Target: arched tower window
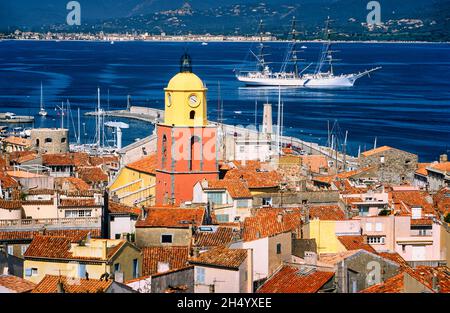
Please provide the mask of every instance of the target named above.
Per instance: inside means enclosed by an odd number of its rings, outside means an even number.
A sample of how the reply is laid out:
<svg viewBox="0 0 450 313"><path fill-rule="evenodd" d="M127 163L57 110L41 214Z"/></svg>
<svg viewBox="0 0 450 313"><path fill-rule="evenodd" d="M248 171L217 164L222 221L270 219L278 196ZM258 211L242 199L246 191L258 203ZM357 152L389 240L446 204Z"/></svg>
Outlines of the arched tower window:
<svg viewBox="0 0 450 313"><path fill-rule="evenodd" d="M190 146L190 155L189 166L189 170L192 171L194 170L194 161L198 161L198 158L201 158L201 146L199 145L200 141L199 137L197 136L193 136L191 137Z"/></svg>
<svg viewBox="0 0 450 313"><path fill-rule="evenodd" d="M39 147L40 143L40 140L38 139L36 139L36 147Z"/></svg>
<svg viewBox="0 0 450 313"><path fill-rule="evenodd" d="M195 112L196 111L192 110L190 112L190 119L193 120L195 119Z"/></svg>
<svg viewBox="0 0 450 313"><path fill-rule="evenodd" d="M167 154L167 139L166 135L163 135L162 142L162 168L165 168L166 164Z"/></svg>

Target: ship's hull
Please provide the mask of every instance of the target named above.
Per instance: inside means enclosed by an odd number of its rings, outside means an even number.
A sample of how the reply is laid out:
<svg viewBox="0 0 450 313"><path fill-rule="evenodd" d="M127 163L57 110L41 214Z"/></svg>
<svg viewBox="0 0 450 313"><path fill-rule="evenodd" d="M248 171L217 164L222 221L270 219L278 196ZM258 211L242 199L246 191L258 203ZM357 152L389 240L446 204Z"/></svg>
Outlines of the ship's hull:
<svg viewBox="0 0 450 313"><path fill-rule="evenodd" d="M241 82L248 86L282 86L301 87L303 86L306 80L307 79L299 78L294 78L290 79L282 78L270 78L258 77L252 78L254 77L237 76L237 79Z"/></svg>
<svg viewBox="0 0 450 313"><path fill-rule="evenodd" d="M307 78L304 84L305 87L350 87L354 86L354 84L357 78L353 75L342 75L340 76L327 76L315 77Z"/></svg>

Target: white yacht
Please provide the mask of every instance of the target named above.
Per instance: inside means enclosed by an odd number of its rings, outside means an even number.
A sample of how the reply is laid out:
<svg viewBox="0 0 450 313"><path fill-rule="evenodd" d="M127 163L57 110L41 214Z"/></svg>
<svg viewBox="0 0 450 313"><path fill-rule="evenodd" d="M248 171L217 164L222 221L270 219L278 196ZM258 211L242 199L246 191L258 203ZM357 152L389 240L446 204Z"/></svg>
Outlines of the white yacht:
<svg viewBox="0 0 450 313"><path fill-rule="evenodd" d="M250 53L256 58L257 62L256 70L250 71L236 71L236 77L239 81L244 83L248 86L285 86L302 87L306 81L298 70L298 61L296 47L297 42L296 37L297 33L295 29L296 22L294 17L292 24L292 40L288 47L285 59L279 72L273 72L269 66L269 62L266 62L265 57L268 55L264 53L263 34L263 22L260 20L259 30L260 36L259 51L257 55L250 49ZM293 69L287 72L287 68L290 63L293 63Z"/></svg>
<svg viewBox="0 0 450 313"><path fill-rule="evenodd" d="M41 81L41 86L40 103L40 110L38 114L43 117L47 116L48 113L47 112L44 108L43 95L43 86Z"/></svg>
<svg viewBox="0 0 450 313"><path fill-rule="evenodd" d="M330 19L328 18L326 22L325 33L326 40L322 48L314 73L309 74L304 74L305 81L304 86L307 87L352 87L357 79L370 74L372 72L382 68L380 67L372 68L372 69L357 73L335 75L333 67L333 53L337 51L331 51L331 42L330 37L331 33L330 28ZM325 66L329 67L328 71L322 71Z"/></svg>

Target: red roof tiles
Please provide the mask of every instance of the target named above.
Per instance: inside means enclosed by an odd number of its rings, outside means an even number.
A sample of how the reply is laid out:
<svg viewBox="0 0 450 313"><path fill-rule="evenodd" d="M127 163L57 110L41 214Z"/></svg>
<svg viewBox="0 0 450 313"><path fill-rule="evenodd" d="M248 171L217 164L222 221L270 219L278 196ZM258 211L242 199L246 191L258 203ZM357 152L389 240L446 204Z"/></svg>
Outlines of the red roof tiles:
<svg viewBox="0 0 450 313"><path fill-rule="evenodd" d="M232 242L234 237L233 230L231 227L218 227L216 231L197 231L194 237L195 246L204 248L207 247L223 246L228 244Z"/></svg>
<svg viewBox="0 0 450 313"><path fill-rule="evenodd" d="M333 278L335 272L327 272L312 270L313 271L302 275L302 270L294 266L289 266L285 265L275 274L264 283L257 291L257 293L316 293L328 282Z"/></svg>
<svg viewBox="0 0 450 313"><path fill-rule="evenodd" d="M74 280L65 276L60 276L46 275L33 290L32 293L57 293L57 286L60 281L63 285L64 293L103 293L110 287L114 280L109 280L87 279L78 279Z"/></svg>
<svg viewBox="0 0 450 313"><path fill-rule="evenodd" d="M149 174L156 174L156 165L157 161L156 158L156 154L152 154L139 160L138 161L127 164L126 167L133 170Z"/></svg>
<svg viewBox="0 0 450 313"><path fill-rule="evenodd" d="M17 293L24 293L29 292L35 288L36 284L34 284L34 283L19 277L10 275L0 275L0 286L4 287L8 289L12 290Z"/></svg>
<svg viewBox="0 0 450 313"><path fill-rule="evenodd" d="M327 206L311 206L309 209L309 215L310 219L331 220L344 220L345 218L345 214L343 210L338 206L336 205L331 205Z"/></svg>
<svg viewBox="0 0 450 313"><path fill-rule="evenodd" d="M145 220L141 220L136 223L136 227L158 227L181 228L187 228L191 225L200 226L203 222L205 214L205 208L175 208L171 207L165 208L161 208L149 207L147 213L147 217Z"/></svg>
<svg viewBox="0 0 450 313"><path fill-rule="evenodd" d="M364 237L365 236L337 236L338 239L342 244L345 248L345 249L349 251L354 250L363 249L370 252L375 253L376 253L375 249L369 244L365 242Z"/></svg>
<svg viewBox="0 0 450 313"><path fill-rule="evenodd" d="M212 266L229 268L234 269L238 269L242 263L246 260L247 256L247 249L230 249L223 247L217 247L202 253L200 253L198 257L194 257L189 259L189 263L197 265Z"/></svg>
<svg viewBox="0 0 450 313"><path fill-rule="evenodd" d="M90 232L92 238L99 238L101 234L99 229L62 229L60 230L45 230L43 233L38 231L0 231L0 241L30 240L31 240L36 236L42 235L53 236L58 236L67 237L73 243L78 242L86 237Z"/></svg>
<svg viewBox="0 0 450 313"><path fill-rule="evenodd" d="M186 266L189 254L189 250L188 247L180 246L173 246L169 247L146 247L142 248L143 258L142 275L144 276L156 274L158 271L158 262L168 263L170 271L171 270L182 268Z"/></svg>
<svg viewBox="0 0 450 313"><path fill-rule="evenodd" d="M204 190L227 190L231 197L235 199L240 198L251 198L252 196L246 182L244 180L232 179L226 179L222 180L211 180L207 181L207 186Z"/></svg>
<svg viewBox="0 0 450 313"><path fill-rule="evenodd" d="M301 213L299 209L275 209L272 208L268 209L258 209L255 216L248 217L244 220L244 224L242 237L244 241L251 241L266 237L270 237L285 232L292 232L299 229L301 225Z"/></svg>

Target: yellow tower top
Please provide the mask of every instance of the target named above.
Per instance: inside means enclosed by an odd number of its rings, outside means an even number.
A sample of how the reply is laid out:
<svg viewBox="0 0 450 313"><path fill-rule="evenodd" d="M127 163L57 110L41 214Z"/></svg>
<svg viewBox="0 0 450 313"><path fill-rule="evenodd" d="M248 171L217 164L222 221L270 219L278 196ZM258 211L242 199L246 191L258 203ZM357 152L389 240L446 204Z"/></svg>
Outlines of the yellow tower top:
<svg viewBox="0 0 450 313"><path fill-rule="evenodd" d="M165 115L164 124L178 126L205 126L207 123L207 118L206 114L207 108L206 93L207 89L200 78L192 72L191 59L187 54L184 54L181 59L181 63L180 72L171 79L165 89Z"/></svg>

